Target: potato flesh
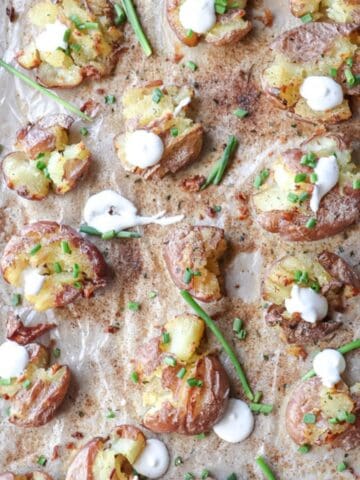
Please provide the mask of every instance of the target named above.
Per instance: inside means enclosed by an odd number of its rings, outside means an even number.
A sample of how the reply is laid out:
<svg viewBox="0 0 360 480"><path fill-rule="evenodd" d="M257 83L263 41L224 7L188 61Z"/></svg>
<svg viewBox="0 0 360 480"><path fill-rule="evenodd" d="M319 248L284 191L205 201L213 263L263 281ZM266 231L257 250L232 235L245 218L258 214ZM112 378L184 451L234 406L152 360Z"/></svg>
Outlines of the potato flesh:
<svg viewBox="0 0 360 480"><path fill-rule="evenodd" d="M351 23L354 19L355 13L360 8L355 4L351 5L347 2L343 0L292 0L291 7L292 5L292 11L296 16L300 17L309 13L315 14L315 19L318 19L326 15L329 18L339 23Z"/></svg>
<svg viewBox="0 0 360 480"><path fill-rule="evenodd" d="M193 315L186 315L176 317L170 321L165 325L165 329L170 335L170 343L163 346L164 350L172 354L181 361L186 362L192 357L199 346L204 333L205 327L203 320Z"/></svg>

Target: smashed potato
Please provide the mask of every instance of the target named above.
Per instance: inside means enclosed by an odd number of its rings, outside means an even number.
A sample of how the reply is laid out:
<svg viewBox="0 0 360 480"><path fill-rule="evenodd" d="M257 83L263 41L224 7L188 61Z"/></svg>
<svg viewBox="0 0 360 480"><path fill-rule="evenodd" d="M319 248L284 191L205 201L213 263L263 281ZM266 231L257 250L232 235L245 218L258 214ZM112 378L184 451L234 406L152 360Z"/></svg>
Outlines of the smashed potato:
<svg viewBox="0 0 360 480"><path fill-rule="evenodd" d="M352 268L336 254L325 251L316 257L304 254L284 257L270 266L262 285L262 293L263 299L271 304L266 311L265 318L268 325L280 327L282 338L288 342L301 344L316 343L322 340L341 326L341 322L331 319L332 315L335 311L340 312L345 310L347 300L360 293L360 278ZM303 320L299 313L290 314L285 307L285 299L290 298L293 285L298 285L302 288L311 288L315 291L322 294L327 300L329 308L328 314L323 321L312 323Z"/></svg>
<svg viewBox="0 0 360 480"><path fill-rule="evenodd" d="M226 409L229 393L229 381L226 373L217 356L206 353L201 353L201 343L205 328L203 320L194 315L184 314L171 319L165 326L161 336L153 338L139 350L136 360L136 371L139 377L139 381L144 384L143 397L143 407L145 411L143 422L145 427L156 433L166 433L175 432L190 435L206 432L220 419Z"/></svg>
<svg viewBox="0 0 360 480"><path fill-rule="evenodd" d="M247 1L243 0L237 3L236 7L229 9L222 14L216 14L216 24L206 33L202 35L194 32L190 32L184 28L180 21L179 15L180 7L185 0L166 0L166 12L168 21L170 26L180 41L189 47L195 47L202 39L207 43L219 46L236 43L244 37L252 29L252 25L250 21L244 19L246 14L245 9Z"/></svg>
<svg viewBox="0 0 360 480"><path fill-rule="evenodd" d="M48 195L51 189L57 194L65 194L74 188L88 170L91 159L90 153L82 141L77 144L69 144L68 130L73 122L72 116L56 114L44 117L35 123L29 125L18 132L16 146L18 150L6 156L2 163L3 174L8 188L15 190L17 194L29 200L42 200Z"/></svg>
<svg viewBox="0 0 360 480"><path fill-rule="evenodd" d="M163 253L165 261L171 277L175 284L180 288L188 291L196 298L204 302L208 302L219 300L222 296L220 281L221 274L219 266L219 261L225 252L227 247L227 243L224 237L224 231L218 227L198 226L184 226L173 231L166 240Z"/></svg>
<svg viewBox="0 0 360 480"><path fill-rule="evenodd" d="M262 81L264 90L277 106L288 110L302 119L315 123L325 123L332 124L348 119L352 115L347 98L339 106L323 111L316 111L311 109L304 98L300 97L300 88L305 79L310 76L320 76L333 77L341 86L344 94L351 96L360 94L356 78L360 68L359 37L356 32L358 28L354 24L340 25L327 23L313 22L297 27L282 34L272 43L271 48L274 53L274 59L272 63L263 73Z"/></svg>
<svg viewBox="0 0 360 480"><path fill-rule="evenodd" d="M311 14L313 20L323 19L321 18L326 17L340 23L360 23L360 6L356 0L290 0L291 11L294 16L303 17L304 15Z"/></svg>
<svg viewBox="0 0 360 480"><path fill-rule="evenodd" d="M287 406L285 417L287 430L292 439L299 445L328 445L332 447L347 450L358 447L360 443L360 396L351 393L346 384L342 381L332 388L323 387L320 378L316 377L299 384L292 393ZM307 414L315 415L315 422L305 422L303 417Z"/></svg>
<svg viewBox="0 0 360 480"><path fill-rule="evenodd" d="M194 95L194 90L187 86L179 88L175 86L162 87L161 81L157 83L149 86L128 89L123 96L122 100L125 125L125 133L119 134L114 141L117 154L123 166L126 170L138 173L147 178L162 178L169 172L174 173L195 161L200 154L203 142L203 126L187 117L187 109ZM161 159L158 163L150 167L142 168L133 165L126 159L126 143L132 133L137 130L145 130L151 132L160 137L163 143L164 149ZM154 100L154 94L159 96Z"/></svg>
<svg viewBox="0 0 360 480"><path fill-rule="evenodd" d="M23 287L26 300L37 310L41 311L51 308L64 306L72 302L81 295L88 299L96 289L105 286L106 282L107 267L103 256L95 246L67 225L60 225L55 222L41 221L24 227L19 234L12 237L6 246L0 263L4 279L10 284L17 288Z"/></svg>
<svg viewBox="0 0 360 480"><path fill-rule="evenodd" d="M37 344L29 344L25 346L29 355L29 363L23 374L19 378L4 379L0 384L0 395L5 399L10 401L10 412L9 421L17 426L26 427L38 427L47 423L51 420L62 403L67 393L69 387L71 374L69 367L56 364L49 367L49 354L47 350L44 346Z"/></svg>
<svg viewBox="0 0 360 480"><path fill-rule="evenodd" d="M258 187L252 198L252 202L254 209L254 215L261 227L270 232L279 234L288 241L312 241L322 239L336 234L358 221L360 213L360 172L358 167L352 162L351 153L339 136L329 135L327 136L316 136L302 144L299 148L287 150L275 161L267 172L267 177ZM332 156L335 155L339 170L339 182L321 200L316 214L310 209L310 202L314 186L311 180L311 176L319 158ZM302 181L298 181L300 175L304 176Z"/></svg>
<svg viewBox="0 0 360 480"><path fill-rule="evenodd" d="M130 480L134 479L134 471L132 466L135 462L142 452L145 446L146 439L141 430L136 427L129 425L122 425L115 428L108 439L98 437L93 439L84 446L77 454L70 466L66 476L66 480L78 480L82 479L103 480Z"/></svg>
<svg viewBox="0 0 360 480"><path fill-rule="evenodd" d="M0 480L52 480L52 477L51 477L45 473L35 471L35 472L18 475L9 472L5 473L0 473Z"/></svg>
<svg viewBox="0 0 360 480"><path fill-rule="evenodd" d="M55 4L48 0L40 0L29 10L29 20L33 26L43 30L33 41L17 54L17 61L23 67L29 69L37 68L37 77L40 83L47 87L58 87L69 88L77 86L87 77L98 79L111 74L115 67L120 53L120 46L123 35L121 31L115 24L114 20L115 16L113 4L107 0L59 0ZM56 29L60 27L65 32L59 37L57 49L53 44L57 34ZM44 34L48 36L45 40L39 41ZM46 30L52 32L47 35Z"/></svg>

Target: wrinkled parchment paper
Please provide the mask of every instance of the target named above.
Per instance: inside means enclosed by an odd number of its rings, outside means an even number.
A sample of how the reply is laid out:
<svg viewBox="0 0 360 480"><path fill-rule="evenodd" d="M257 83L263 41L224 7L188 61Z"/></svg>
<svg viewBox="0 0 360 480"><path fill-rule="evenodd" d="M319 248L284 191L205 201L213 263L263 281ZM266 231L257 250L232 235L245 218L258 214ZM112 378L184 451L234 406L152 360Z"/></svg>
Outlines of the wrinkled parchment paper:
<svg viewBox="0 0 360 480"><path fill-rule="evenodd" d="M247 191L254 171L274 158L279 150L299 144L305 136L313 133L315 128L288 117L286 113L273 109L258 89L260 73L268 60L267 44L276 34L300 23L288 13L287 0L251 1L252 18L261 16L266 7L274 12L274 25L270 28L255 18L255 31L235 47L215 48L202 44L193 50L180 45L164 20L162 0L137 0L142 21L156 52L150 59L145 59L128 26L126 30L126 50L120 59L114 77L98 82L88 82L71 91L59 91L60 95L79 106L90 98L100 102L101 108L96 120L87 126L90 132L85 141L93 153L94 160L90 173L77 189L63 197L52 195L40 203L23 200L0 183L0 251L13 233L17 233L23 224L39 220L55 220L78 228L84 203L89 196L107 187L119 191L137 205L140 214L147 215L166 209L169 214L183 213L190 224L218 225L224 228L231 247L224 264L227 297L205 309L216 318L241 360L254 390L264 391L264 402L276 404L275 413L267 417L258 415L253 435L243 443L233 445L223 442L212 433L202 440L174 435L162 435L171 453L171 466L164 479L182 479L185 472L192 472L198 476L205 466L217 480L224 480L232 471L241 479L262 479L254 461L258 454L266 455L281 479L329 480L358 478L348 471L341 474L336 472L336 465L344 459L344 451L315 448L307 455L300 455L285 430L284 409L291 387L311 366L311 357L320 348L339 345L360 335L359 301L353 300L344 320L344 328L329 342L308 349L309 355L305 362L288 354L276 331L265 326L260 291L261 276L268 263L287 253L332 249L358 268L360 257L357 226L329 240L307 244L289 244L263 232L250 220L239 221L239 205L235 193ZM169 227L149 226L142 229L143 239L109 241L94 240L111 266L113 277L109 285L89 301L81 300L66 308L39 315L24 307L19 309L25 322L55 321L59 327L41 341L47 343L52 339L61 350L60 360L71 367L73 378L69 395L54 420L44 427L33 429L20 429L8 423L5 403L0 403L0 471L10 470L22 472L34 469L39 455L45 455L48 460L45 469L57 480L63 479L68 465L77 448L96 435L106 436L115 425L126 422L139 424L141 417L141 392L129 381L135 349L171 316L189 310L169 278L162 259L161 246ZM122 129L120 97L126 87L157 79L179 84L189 82L195 86L197 94L193 115L205 124L206 132L205 149L199 161L187 170L158 182L145 181L122 170L112 145L114 135ZM62 111L58 105L30 89L0 69L0 143L4 145L4 155L11 150L17 128L46 114ZM228 134L236 134L240 141L238 152L222 184L199 193L186 193L180 186L183 179L196 174L207 174L212 163L219 157ZM27 41L31 32L25 21L26 13L33 0L14 0L13 5L19 17L12 25L5 14L6 0L2 0L0 8L0 54L8 61L13 61L15 52ZM10 308L11 289L0 281L1 320L0 341L4 340L6 319ZM360 351L347 355L347 374L349 381L360 381ZM237 315L245 320L248 336L245 342L234 341L231 331L232 319ZM239 383L228 360L220 355L232 379L232 396L243 397ZM344 129L359 139L359 121L354 119L336 128ZM347 456L346 460L360 476L359 448ZM231 114L239 104L250 111L250 116L243 122ZM215 219L207 216L207 206L220 205L222 209ZM140 312L131 312L125 308L129 300L141 302ZM104 105L104 92L115 95L118 101L113 105ZM182 65L189 60L195 61L199 68L195 73ZM119 324L118 334L108 334L105 329L111 324ZM75 139L84 123L77 118L73 128ZM179 454L185 463L175 468L173 460ZM54 446L59 446L59 459L51 460ZM185 56L179 64L174 63L175 51ZM106 419L109 408L116 412L115 419ZM146 294L156 290L157 298L150 300ZM77 432L84 434L81 441L72 436ZM210 343L216 348L216 342L210 336Z"/></svg>

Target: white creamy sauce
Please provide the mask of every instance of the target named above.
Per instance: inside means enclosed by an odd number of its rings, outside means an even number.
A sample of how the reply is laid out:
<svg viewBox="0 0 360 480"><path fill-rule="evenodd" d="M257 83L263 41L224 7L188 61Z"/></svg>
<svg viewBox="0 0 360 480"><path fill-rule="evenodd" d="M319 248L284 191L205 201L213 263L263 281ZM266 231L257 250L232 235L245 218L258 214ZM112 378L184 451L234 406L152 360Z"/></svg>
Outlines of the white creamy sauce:
<svg viewBox="0 0 360 480"><path fill-rule="evenodd" d="M230 443L238 443L249 437L253 430L254 426L254 417L248 405L240 399L230 399L228 405L226 412L220 421L214 425L213 429L216 435L223 440Z"/></svg>
<svg viewBox="0 0 360 480"><path fill-rule="evenodd" d="M157 439L148 439L144 449L134 464L133 467L139 474L151 479L156 479L164 475L169 468L170 460L169 454L165 444L161 441Z"/></svg>
<svg viewBox="0 0 360 480"><path fill-rule="evenodd" d="M315 372L320 378L324 386L330 388L336 385L341 379L341 373L343 373L346 367L346 363L344 358L342 354L336 350L330 349L326 349L316 355L313 361L313 367Z"/></svg>
<svg viewBox="0 0 360 480"><path fill-rule="evenodd" d="M22 276L23 287L25 296L30 296L37 295L40 291L45 281L46 277L42 275L40 275L38 270L32 267L28 267L23 271Z"/></svg>
<svg viewBox="0 0 360 480"><path fill-rule="evenodd" d="M333 155L327 157L321 157L318 161L316 167L314 168L314 172L317 176L317 182L316 180L310 203L310 207L312 211L316 213L318 211L321 199L336 185L339 179L339 167L335 156Z"/></svg>
<svg viewBox="0 0 360 480"><path fill-rule="evenodd" d="M15 342L11 341L7 341L0 346L0 377L6 379L15 377L19 377L23 373L29 362L29 355L25 347L19 345Z"/></svg>
<svg viewBox="0 0 360 480"><path fill-rule="evenodd" d="M180 6L179 17L180 22L184 28L199 34L204 34L210 30L216 23L215 0L187 0Z"/></svg>
<svg viewBox="0 0 360 480"><path fill-rule="evenodd" d="M126 140L125 147L126 160L131 164L137 167L144 168L150 167L156 164L161 160L164 150L163 142L159 136L151 132L144 130L137 130L131 133L130 133Z"/></svg>
<svg viewBox="0 0 360 480"><path fill-rule="evenodd" d="M184 97L186 98L182 99L176 107L174 111L174 116L180 115L179 114L182 110L185 107L191 102L191 98L189 97Z"/></svg>
<svg viewBox="0 0 360 480"><path fill-rule="evenodd" d="M293 285L291 292L291 298L285 299L285 305L286 309L290 314L297 313L301 315L302 319L310 323L315 323L324 319L328 312L328 303L326 298L322 295L309 288L301 288L297 285Z"/></svg>
<svg viewBox="0 0 360 480"><path fill-rule="evenodd" d="M342 103L344 99L342 88L335 80L330 77L324 76L309 76L304 81L300 89L300 95L306 100L309 107L315 111L325 111L334 108Z"/></svg>
<svg viewBox="0 0 360 480"><path fill-rule="evenodd" d="M92 227L103 233L107 232L111 230L119 231L139 225L153 224L166 225L176 223L183 220L184 215L180 215L169 217L164 217L165 210L154 216L146 217L137 215L137 208L128 200L119 193L111 190L105 190L91 196L87 201L84 210L84 219L87 224Z"/></svg>
<svg viewBox="0 0 360 480"><path fill-rule="evenodd" d="M55 23L50 24L46 25L45 30L41 32L35 41L36 47L39 51L46 52L51 52L55 51L59 48L66 49L68 45L64 38L65 33L68 29L68 27L57 20Z"/></svg>

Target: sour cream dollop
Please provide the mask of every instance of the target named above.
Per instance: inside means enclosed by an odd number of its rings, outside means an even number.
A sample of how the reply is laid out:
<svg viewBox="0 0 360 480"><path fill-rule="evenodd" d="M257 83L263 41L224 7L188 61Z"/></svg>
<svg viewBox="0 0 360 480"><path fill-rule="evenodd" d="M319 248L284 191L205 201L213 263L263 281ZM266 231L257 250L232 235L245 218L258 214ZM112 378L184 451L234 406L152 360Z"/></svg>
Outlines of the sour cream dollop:
<svg viewBox="0 0 360 480"><path fill-rule="evenodd" d="M184 215L180 215L169 217L164 217L165 210L156 215L147 217L137 215L137 209L134 204L121 195L121 194L111 190L105 190L89 197L86 203L83 214L85 222L90 226L103 233L107 232L111 230L119 231L139 225L144 225L153 223L163 225L169 225L183 220Z"/></svg>
<svg viewBox="0 0 360 480"><path fill-rule="evenodd" d="M336 185L339 179L339 168L336 157L332 155L328 157L321 157L318 161L316 167L314 168L314 172L317 176L314 188L310 202L310 207L312 211L316 213L318 211L321 199Z"/></svg>
<svg viewBox="0 0 360 480"><path fill-rule="evenodd" d="M126 160L131 164L137 167L144 168L150 167L156 164L161 160L164 150L163 142L159 136L151 132L144 130L137 130L131 133L130 133L126 140L125 147Z"/></svg>
<svg viewBox="0 0 360 480"><path fill-rule="evenodd" d="M180 22L184 28L199 34L203 34L209 31L216 23L215 0L186 0L181 6L179 12L179 18Z"/></svg>
<svg viewBox="0 0 360 480"><path fill-rule="evenodd" d="M164 443L157 439L148 439L144 449L134 464L133 467L139 474L151 479L157 479L165 474L169 467L170 459L168 451Z"/></svg>
<svg viewBox="0 0 360 480"><path fill-rule="evenodd" d="M26 269L22 272L23 287L25 296L30 296L37 295L40 291L45 281L46 277L39 273L38 269L30 267Z"/></svg>
<svg viewBox="0 0 360 480"><path fill-rule="evenodd" d="M297 313L301 315L302 319L310 323L315 323L324 319L328 312L328 303L326 298L322 295L309 288L302 288L297 285L293 285L291 292L291 298L285 299L285 305L286 309L290 314Z"/></svg>
<svg viewBox="0 0 360 480"><path fill-rule="evenodd" d="M11 341L5 341L0 347L0 377L8 379L8 378L19 377L23 373L29 362L29 355L25 347L19 345L15 342Z"/></svg>
<svg viewBox="0 0 360 480"><path fill-rule="evenodd" d="M68 27L62 23L58 21L54 23L46 25L45 30L39 34L35 41L36 47L39 51L46 52L51 52L55 51L59 48L66 49L68 45L64 38L65 33L68 29Z"/></svg>
<svg viewBox="0 0 360 480"><path fill-rule="evenodd" d="M254 417L250 409L246 403L238 399L230 399L225 413L221 420L213 427L215 434L223 440L230 443L238 443L246 439L252 433L254 426Z"/></svg>
<svg viewBox="0 0 360 480"><path fill-rule="evenodd" d="M316 355L313 361L313 367L315 372L320 378L324 386L330 388L336 385L341 379L341 373L343 373L346 367L346 363L344 358L342 354L336 350L332 349L326 349Z"/></svg>
<svg viewBox="0 0 360 480"><path fill-rule="evenodd" d="M300 88L300 95L306 100L309 107L315 111L325 111L334 108L342 103L344 99L342 88L335 80L330 77L324 76L309 76L304 81Z"/></svg>

